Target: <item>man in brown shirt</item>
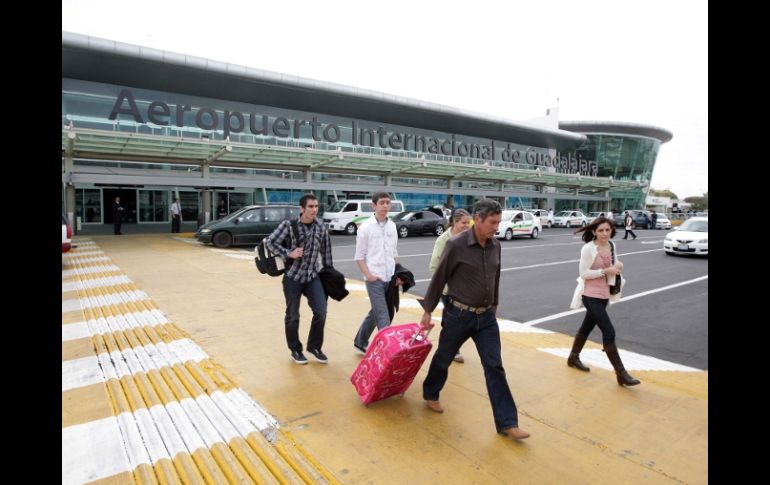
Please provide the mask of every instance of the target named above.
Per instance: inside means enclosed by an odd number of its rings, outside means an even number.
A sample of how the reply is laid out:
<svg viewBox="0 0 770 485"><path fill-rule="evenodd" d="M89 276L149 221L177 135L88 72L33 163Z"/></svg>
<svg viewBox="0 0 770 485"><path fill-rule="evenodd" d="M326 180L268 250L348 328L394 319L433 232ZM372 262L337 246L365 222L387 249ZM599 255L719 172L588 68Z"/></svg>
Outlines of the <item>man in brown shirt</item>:
<svg viewBox="0 0 770 485"><path fill-rule="evenodd" d="M422 328L432 328L431 313L438 304L444 285L448 283L448 303L444 307L438 347L431 362L428 374L423 384L423 396L430 410L441 413L445 410L439 400L439 394L447 379L448 368L460 347L467 339L472 338L480 355L496 428L501 435L522 439L529 437L529 433L519 428L517 409L506 379L501 357L501 340L495 313L497 308L501 258L501 246L494 236L500 223L502 208L497 201L485 199L478 202L474 208L474 227L449 240L438 267L432 276L425 298L421 301L424 311L421 321Z"/></svg>

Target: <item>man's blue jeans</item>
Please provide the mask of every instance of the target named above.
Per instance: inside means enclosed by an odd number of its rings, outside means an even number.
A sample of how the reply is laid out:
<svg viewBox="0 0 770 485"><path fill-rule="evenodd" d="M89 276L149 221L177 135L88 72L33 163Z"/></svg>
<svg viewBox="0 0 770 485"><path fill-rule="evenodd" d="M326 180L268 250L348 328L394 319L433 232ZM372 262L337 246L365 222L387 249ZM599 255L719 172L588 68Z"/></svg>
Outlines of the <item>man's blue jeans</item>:
<svg viewBox="0 0 770 485"><path fill-rule="evenodd" d="M380 330L387 327L391 324L390 316L388 310L385 295L389 282L377 280L373 282L366 282L367 291L372 308L363 321L354 339L355 344L364 349L368 348L369 339L374 330L375 326Z"/></svg>
<svg viewBox="0 0 770 485"><path fill-rule="evenodd" d="M501 357L501 343L499 329L495 314L491 309L480 315L448 305L446 305L443 312L438 347L431 362L427 376L423 384L423 398L427 400L439 400L439 394L447 379L448 369L460 347L468 338L472 338L476 346L484 371L487 389L497 431L518 426L517 408L508 385Z"/></svg>
<svg viewBox="0 0 770 485"><path fill-rule="evenodd" d="M302 351L303 347L298 335L300 314L299 309L301 295L305 295L313 314L307 341L307 349L321 350L324 338L324 329L327 311L327 297L322 284L318 277L306 283L301 283L284 275L283 280L283 289L286 303L285 324L285 331L288 348L292 351Z"/></svg>

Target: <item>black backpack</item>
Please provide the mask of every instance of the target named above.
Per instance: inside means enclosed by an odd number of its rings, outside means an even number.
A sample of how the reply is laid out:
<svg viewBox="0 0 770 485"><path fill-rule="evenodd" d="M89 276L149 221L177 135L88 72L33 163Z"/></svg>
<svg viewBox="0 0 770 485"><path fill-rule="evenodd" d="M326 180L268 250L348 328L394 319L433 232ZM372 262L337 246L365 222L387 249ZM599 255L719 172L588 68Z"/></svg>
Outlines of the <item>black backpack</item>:
<svg viewBox="0 0 770 485"><path fill-rule="evenodd" d="M263 274L267 274L270 276L279 276L285 273L286 270L290 268L294 260L289 259L285 263L281 256L273 254L265 245L265 237L255 248L256 255L255 262L257 269ZM287 249L291 249L292 240L298 239L298 223L295 218L290 221L291 226L289 242Z"/></svg>

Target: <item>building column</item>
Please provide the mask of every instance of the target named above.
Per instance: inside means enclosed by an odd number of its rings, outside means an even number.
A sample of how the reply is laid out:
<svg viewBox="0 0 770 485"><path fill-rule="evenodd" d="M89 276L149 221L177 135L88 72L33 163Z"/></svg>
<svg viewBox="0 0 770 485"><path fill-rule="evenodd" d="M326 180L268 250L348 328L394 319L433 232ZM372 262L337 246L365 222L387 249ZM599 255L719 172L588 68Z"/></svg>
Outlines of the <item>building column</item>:
<svg viewBox="0 0 770 485"><path fill-rule="evenodd" d="M384 180L384 185L386 186L390 186L391 184L392 179L392 175L390 174L386 174Z"/></svg>
<svg viewBox="0 0 770 485"><path fill-rule="evenodd" d="M208 189L203 189L202 194L202 201L204 217L203 223L209 223L212 219L212 215L210 210L212 205L211 196L211 191ZM204 162L202 165L201 176L204 179L208 179L210 172L210 166L208 162Z"/></svg>
<svg viewBox="0 0 770 485"><path fill-rule="evenodd" d="M67 150L65 154L64 178L65 182L65 198L64 202L66 215L74 234L77 234L79 228L77 226L75 217L76 211L76 205L75 188L74 184L71 180L74 167L74 162L71 151ZM69 134L74 136L74 133Z"/></svg>

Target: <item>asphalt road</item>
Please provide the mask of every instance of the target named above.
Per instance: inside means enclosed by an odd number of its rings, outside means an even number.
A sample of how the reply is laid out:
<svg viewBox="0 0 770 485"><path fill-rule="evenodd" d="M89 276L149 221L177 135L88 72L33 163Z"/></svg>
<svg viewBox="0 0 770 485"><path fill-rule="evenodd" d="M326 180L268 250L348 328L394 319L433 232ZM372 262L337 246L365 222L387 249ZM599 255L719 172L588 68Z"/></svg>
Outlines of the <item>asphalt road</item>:
<svg viewBox="0 0 770 485"><path fill-rule="evenodd" d="M609 313L615 327L619 346L628 350L704 370L708 369L708 259L683 256L667 256L662 250L662 241L667 230L637 230L637 240L622 240L622 229L615 238L619 256L624 264L624 275L628 281L623 291L623 300L609 307ZM576 283L579 253L583 243L570 229L546 228L538 239L522 238L501 242L503 256L498 317L572 335L579 329L585 312L559 315L570 311L569 305ZM428 265L435 239L432 235L399 239L398 248L401 263L414 273L417 285L408 291L412 294L423 296L430 277ZM332 238L335 267L350 278L363 279L354 261L355 237L335 234ZM597 327L589 337L593 342L601 343L601 333Z"/></svg>

